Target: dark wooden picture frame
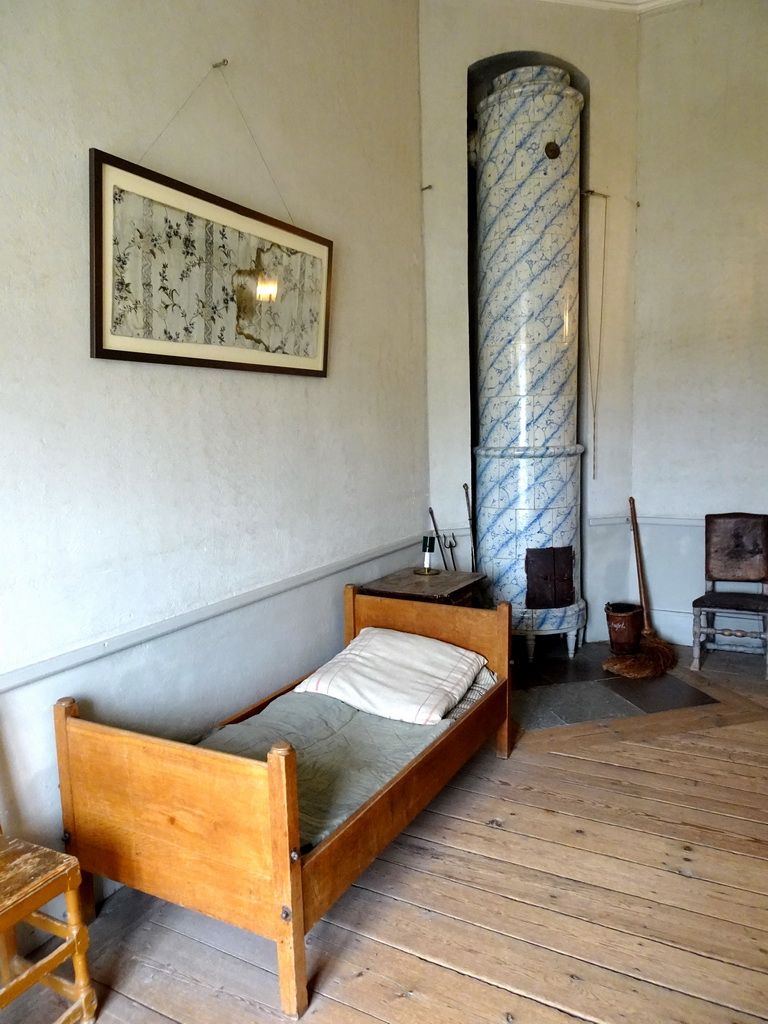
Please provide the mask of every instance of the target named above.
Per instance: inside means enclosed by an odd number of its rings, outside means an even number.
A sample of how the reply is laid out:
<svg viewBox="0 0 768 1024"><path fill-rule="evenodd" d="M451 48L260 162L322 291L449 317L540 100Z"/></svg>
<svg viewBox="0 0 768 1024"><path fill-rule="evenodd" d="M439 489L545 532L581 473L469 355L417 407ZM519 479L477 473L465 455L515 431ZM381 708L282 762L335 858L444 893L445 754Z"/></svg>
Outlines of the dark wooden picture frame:
<svg viewBox="0 0 768 1024"><path fill-rule="evenodd" d="M327 376L332 241L96 149L90 149L91 277L91 357L321 376Z"/></svg>

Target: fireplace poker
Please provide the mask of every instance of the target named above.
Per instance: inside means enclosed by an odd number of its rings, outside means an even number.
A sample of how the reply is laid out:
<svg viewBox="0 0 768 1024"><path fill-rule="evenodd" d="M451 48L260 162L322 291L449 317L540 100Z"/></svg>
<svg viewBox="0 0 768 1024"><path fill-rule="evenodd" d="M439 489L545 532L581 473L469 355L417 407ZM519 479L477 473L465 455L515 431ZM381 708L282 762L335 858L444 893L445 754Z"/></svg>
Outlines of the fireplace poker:
<svg viewBox="0 0 768 1024"><path fill-rule="evenodd" d="M465 494L468 518L471 553L471 571L476 572L476 558L474 536L473 522L468 484L464 482L463 487Z"/></svg>

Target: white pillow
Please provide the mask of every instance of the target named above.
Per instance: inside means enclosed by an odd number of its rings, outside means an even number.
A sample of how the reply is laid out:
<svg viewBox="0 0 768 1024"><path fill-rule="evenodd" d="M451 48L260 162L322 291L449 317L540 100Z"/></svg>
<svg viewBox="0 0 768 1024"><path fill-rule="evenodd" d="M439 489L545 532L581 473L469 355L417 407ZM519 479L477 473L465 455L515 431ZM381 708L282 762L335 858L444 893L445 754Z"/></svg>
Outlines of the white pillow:
<svg viewBox="0 0 768 1024"><path fill-rule="evenodd" d="M343 651L313 673L295 688L295 692L316 692L334 697L362 711L393 719L419 724L435 724L460 700L486 661L481 655L432 638L376 627L365 627Z"/></svg>

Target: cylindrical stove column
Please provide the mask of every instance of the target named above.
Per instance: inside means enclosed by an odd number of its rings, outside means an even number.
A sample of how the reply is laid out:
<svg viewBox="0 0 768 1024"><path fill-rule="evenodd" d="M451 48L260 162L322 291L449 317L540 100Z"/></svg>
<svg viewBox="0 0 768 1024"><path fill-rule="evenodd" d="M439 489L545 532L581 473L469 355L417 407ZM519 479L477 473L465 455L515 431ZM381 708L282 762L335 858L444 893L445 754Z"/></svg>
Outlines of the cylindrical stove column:
<svg viewBox="0 0 768 1024"><path fill-rule="evenodd" d="M553 67L540 66L517 69L495 79L492 93L479 104L477 137L478 327L478 380L479 446L476 450L478 567L490 577L494 600L511 602L514 632L527 634L530 653L537 633L567 633L570 656L583 633L587 611L580 595L580 458L583 448L576 441L579 224L579 117L584 98L570 86L567 72ZM526 565L541 564L540 549L552 549L552 606L542 608L541 585L530 589ZM561 578L565 563L572 575L570 585Z"/></svg>

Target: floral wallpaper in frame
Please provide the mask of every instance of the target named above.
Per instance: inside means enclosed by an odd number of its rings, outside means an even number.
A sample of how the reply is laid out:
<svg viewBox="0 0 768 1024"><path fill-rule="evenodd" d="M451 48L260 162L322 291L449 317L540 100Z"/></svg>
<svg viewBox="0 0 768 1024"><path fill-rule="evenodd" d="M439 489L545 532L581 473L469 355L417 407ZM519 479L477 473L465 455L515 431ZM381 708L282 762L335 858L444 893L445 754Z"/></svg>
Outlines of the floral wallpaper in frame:
<svg viewBox="0 0 768 1024"><path fill-rule="evenodd" d="M91 356L325 376L327 372L331 241L97 150L91 150L92 326Z"/></svg>

